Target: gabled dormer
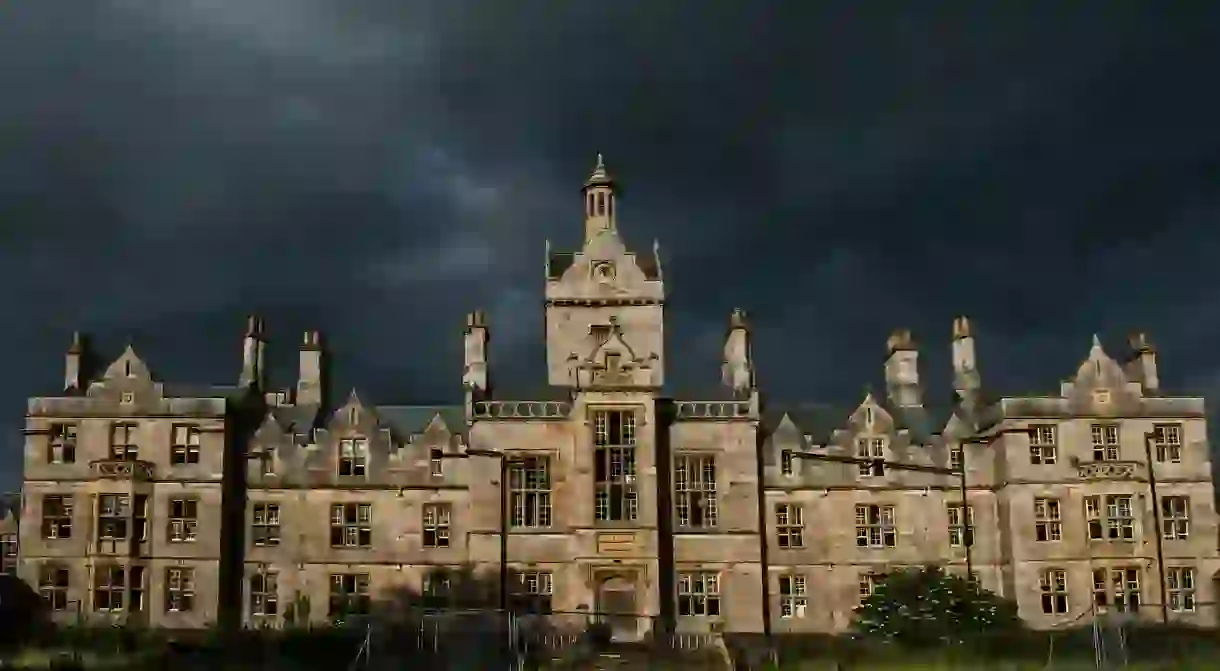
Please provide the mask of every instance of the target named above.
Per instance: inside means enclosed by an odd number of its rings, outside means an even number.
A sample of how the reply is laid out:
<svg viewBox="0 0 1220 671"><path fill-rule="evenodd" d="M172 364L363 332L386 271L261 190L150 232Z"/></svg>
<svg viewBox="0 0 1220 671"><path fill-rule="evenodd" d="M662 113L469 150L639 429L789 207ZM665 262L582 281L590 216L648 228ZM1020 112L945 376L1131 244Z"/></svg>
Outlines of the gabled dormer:
<svg viewBox="0 0 1220 671"><path fill-rule="evenodd" d="M293 433L279 422L271 411L264 415L263 420L251 437L247 450L247 475L250 480L257 480L268 477L285 477L300 460L303 447L299 448L293 443Z"/></svg>
<svg viewBox="0 0 1220 671"><path fill-rule="evenodd" d="M100 399L135 409L155 406L163 400L163 394L159 384L155 382L148 366L129 343L120 356L113 361L105 370L100 379L90 384L85 396L91 399Z"/></svg>
<svg viewBox="0 0 1220 671"><path fill-rule="evenodd" d="M1129 379L1120 363L1106 353L1098 337L1094 335L1088 356L1079 366L1073 378L1061 384L1061 396L1068 401L1072 414L1106 416L1114 416L1139 406L1143 396L1140 383Z"/></svg>
<svg viewBox="0 0 1220 671"><path fill-rule="evenodd" d="M426 478L442 478L457 468L457 462L444 456L460 453L463 445L461 428L451 429L441 413L435 412L421 432L412 434L400 452L401 456L400 466L417 471Z"/></svg>
<svg viewBox="0 0 1220 671"><path fill-rule="evenodd" d="M848 419L848 425L841 434L842 444L851 444L850 456L860 459L872 459L891 460L892 439L895 427L894 418L871 392L867 392L865 397ZM858 476L866 478L873 477L873 473L868 467L861 465L857 470Z"/></svg>

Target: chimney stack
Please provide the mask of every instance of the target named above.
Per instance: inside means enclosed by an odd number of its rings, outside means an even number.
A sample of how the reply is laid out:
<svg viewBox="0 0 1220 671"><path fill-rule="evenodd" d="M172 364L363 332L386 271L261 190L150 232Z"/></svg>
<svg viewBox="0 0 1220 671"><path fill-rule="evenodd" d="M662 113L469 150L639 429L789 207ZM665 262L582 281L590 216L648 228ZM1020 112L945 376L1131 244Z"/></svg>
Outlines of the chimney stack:
<svg viewBox="0 0 1220 671"><path fill-rule="evenodd" d="M243 387L257 386L260 390L265 388L265 345L263 320L255 315L249 315L247 322L247 326L243 342L243 361L241 374L239 380L239 385Z"/></svg>
<svg viewBox="0 0 1220 671"><path fill-rule="evenodd" d="M1156 350L1146 333L1139 332L1132 335L1129 340L1131 351L1127 368L1128 374L1139 380L1146 394L1155 394L1159 392L1159 379Z"/></svg>
<svg viewBox="0 0 1220 671"><path fill-rule="evenodd" d="M304 332L299 350L298 378L295 403L299 405L312 405L325 406L328 399L328 361L320 332L312 330Z"/></svg>
<svg viewBox="0 0 1220 671"><path fill-rule="evenodd" d="M900 407L922 407L922 395L918 367L918 353L913 337L908 329L898 329L891 334L887 341L888 357L885 364L885 375L888 395L891 402Z"/></svg>
<svg viewBox="0 0 1220 671"><path fill-rule="evenodd" d="M750 336L746 312L739 308L733 310L730 317L729 329L724 348L724 362L722 366L722 381L738 396L748 395L754 388L754 373L750 343Z"/></svg>
<svg viewBox="0 0 1220 671"><path fill-rule="evenodd" d="M981 387L981 379L977 366L974 337L969 319L963 315L955 318L953 323L952 362L954 373L954 386L960 400L964 402L974 402Z"/></svg>
<svg viewBox="0 0 1220 671"><path fill-rule="evenodd" d="M77 330L73 335L72 342L65 355L65 366L64 391L72 391L83 392L90 381L92 353L89 336Z"/></svg>
<svg viewBox="0 0 1220 671"><path fill-rule="evenodd" d="M489 386L488 355L489 332L487 318L483 311L478 310L468 313L464 333L464 359L463 384L468 394L476 398L486 397Z"/></svg>

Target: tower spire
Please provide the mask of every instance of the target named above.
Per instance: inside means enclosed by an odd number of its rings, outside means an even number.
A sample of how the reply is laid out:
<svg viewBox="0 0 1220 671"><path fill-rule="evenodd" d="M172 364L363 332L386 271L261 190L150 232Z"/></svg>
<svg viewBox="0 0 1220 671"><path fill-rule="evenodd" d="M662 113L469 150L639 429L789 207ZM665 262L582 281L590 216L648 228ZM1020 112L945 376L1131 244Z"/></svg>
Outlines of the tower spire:
<svg viewBox="0 0 1220 671"><path fill-rule="evenodd" d="M598 152L596 166L582 189L585 205L585 241L588 242L603 231L615 230L616 205L615 201L618 190L614 180L607 170L603 155Z"/></svg>

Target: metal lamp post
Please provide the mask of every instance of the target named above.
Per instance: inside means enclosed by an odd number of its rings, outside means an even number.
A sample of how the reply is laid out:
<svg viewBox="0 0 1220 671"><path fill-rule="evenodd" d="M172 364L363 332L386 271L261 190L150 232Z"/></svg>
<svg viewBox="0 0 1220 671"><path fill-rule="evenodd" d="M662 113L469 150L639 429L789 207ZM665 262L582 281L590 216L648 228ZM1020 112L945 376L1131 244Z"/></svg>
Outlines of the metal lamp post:
<svg viewBox="0 0 1220 671"><path fill-rule="evenodd" d="M958 476L962 501L962 508L964 536L963 541L966 551L965 559L968 580L973 581L972 560L970 550L973 539L972 527L969 520L966 492L965 463L963 458L959 468L955 469L887 461L879 458L861 458L784 450L794 459L848 463L869 466L871 473L876 476L884 475L886 468Z"/></svg>
<svg viewBox="0 0 1220 671"><path fill-rule="evenodd" d="M1153 443L1157 436L1156 431L1151 431L1144 434L1144 444L1148 475L1148 483L1155 528L1154 532L1159 584L1161 617L1164 624L1169 624L1169 610L1166 589L1166 573L1164 563L1163 539L1164 531L1162 527L1160 504L1157 494L1157 486L1153 456Z"/></svg>
<svg viewBox="0 0 1220 671"><path fill-rule="evenodd" d="M973 539L973 528L967 496L968 491L967 482L966 444L991 444L1007 433L1025 433L1032 436L1034 429L1006 429L993 436L976 435L964 437L958 441L962 448L961 458L957 468L947 468L887 461L876 458L862 458L785 450L789 458L863 465L869 466L873 475L884 475L885 468L957 476L962 508L961 509L967 580L974 582L972 553Z"/></svg>

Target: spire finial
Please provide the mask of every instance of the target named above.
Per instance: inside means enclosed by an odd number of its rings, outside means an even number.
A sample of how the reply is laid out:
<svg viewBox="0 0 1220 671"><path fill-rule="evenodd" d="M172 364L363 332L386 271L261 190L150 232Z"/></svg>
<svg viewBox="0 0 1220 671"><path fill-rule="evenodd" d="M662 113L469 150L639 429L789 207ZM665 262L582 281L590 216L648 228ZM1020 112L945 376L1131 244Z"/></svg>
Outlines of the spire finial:
<svg viewBox="0 0 1220 671"><path fill-rule="evenodd" d="M730 329L743 329L747 328L747 316L746 311L740 308L734 308L731 313L730 318Z"/></svg>
<svg viewBox="0 0 1220 671"><path fill-rule="evenodd" d="M603 154L598 153L595 167L586 183L586 188L593 186L612 186L614 181L609 174L605 164Z"/></svg>
<svg viewBox="0 0 1220 671"><path fill-rule="evenodd" d="M1102 348L1101 342L1099 337L1095 332L1092 337L1092 347L1098 349Z"/></svg>

